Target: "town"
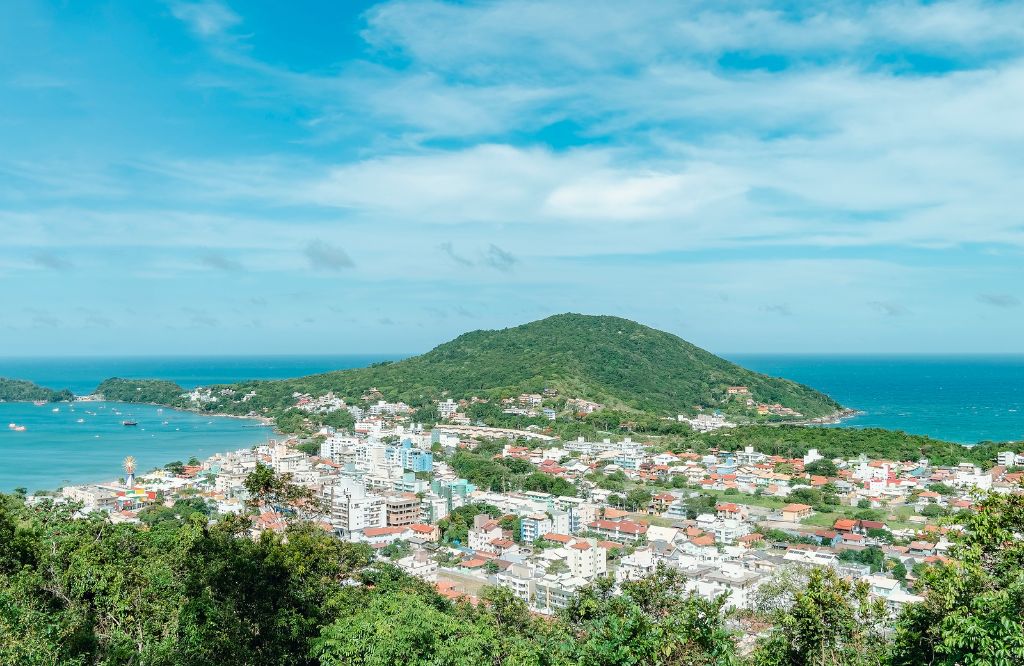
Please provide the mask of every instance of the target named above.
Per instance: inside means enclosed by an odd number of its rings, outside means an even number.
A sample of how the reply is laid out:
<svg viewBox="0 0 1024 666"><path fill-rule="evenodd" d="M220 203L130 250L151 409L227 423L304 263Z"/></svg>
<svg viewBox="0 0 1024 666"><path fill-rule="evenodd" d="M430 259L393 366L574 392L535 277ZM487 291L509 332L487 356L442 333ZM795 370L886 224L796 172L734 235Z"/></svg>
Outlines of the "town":
<svg viewBox="0 0 1024 666"><path fill-rule="evenodd" d="M1005 450L988 470L971 463L939 467L926 460L828 459L812 448L801 458L766 455L749 444L733 451L675 452L626 434L564 440L536 429L493 428L466 417L465 408L480 399L437 401L436 424L426 427L413 421L415 410L403 403L390 403L376 388L363 396L364 406L347 405L340 397L295 394L295 410L308 414L348 410L355 422L352 428L321 427L311 439L294 437L136 475L133 461L126 461L124 478L114 483L64 487L58 497L81 504L81 512L104 511L112 522L148 523L180 501L199 502L213 518L230 514L252 514L251 535L284 530L292 519L312 520L338 539L367 544L376 556L433 585L445 596L475 599L486 585L507 588L540 615L558 612L582 588L608 575L618 583L643 578L663 565L683 573L691 592L711 600L727 592L727 606L751 610L764 602L759 592L767 582L817 567L828 567L844 578L864 581L895 615L904 604L923 600L914 590L919 566L944 560L958 513L971 511L978 492L1020 493L1024 455ZM303 489L310 502L291 504L253 498L245 480L262 468ZM503 413L555 418L549 394L507 396L500 401ZM529 489L504 487L507 477L464 473L469 462L527 476ZM684 418L696 432L732 427L720 414ZM602 409L598 403L572 397L558 404L583 416ZM209 391L193 390L188 396L199 403L218 399ZM730 394L745 396L744 387L731 387Z"/></svg>

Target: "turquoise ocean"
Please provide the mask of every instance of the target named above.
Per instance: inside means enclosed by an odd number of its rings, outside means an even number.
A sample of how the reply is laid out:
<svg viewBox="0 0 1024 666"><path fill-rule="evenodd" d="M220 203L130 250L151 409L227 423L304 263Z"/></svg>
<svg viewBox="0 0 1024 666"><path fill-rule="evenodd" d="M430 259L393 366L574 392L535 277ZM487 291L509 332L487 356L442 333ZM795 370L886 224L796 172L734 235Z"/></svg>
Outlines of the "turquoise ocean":
<svg viewBox="0 0 1024 666"><path fill-rule="evenodd" d="M728 358L751 369L801 382L827 393L846 406L862 411L862 415L843 421L840 427L877 427L900 430L968 444L986 440L1024 440L1024 356L808 356L727 354ZM38 407L30 403L0 403L0 492L22 486L34 491L74 483L115 479L121 475L120 464L126 455L135 455L143 471L170 462L259 444L267 439L271 431L246 420L204 416L149 406L90 403ZM345 356L172 357L0 359L0 376L27 379L52 388L68 388L77 394L89 394L101 380L112 376L169 379L185 387L250 379L275 379L362 366L376 361L401 359L402 355L349 355ZM22 433L8 428L9 422L27 427ZM124 419L138 420L138 427L121 426Z"/></svg>
<svg viewBox="0 0 1024 666"><path fill-rule="evenodd" d="M192 455L200 458L265 442L274 432L252 420L203 415L152 406L114 403L81 402L72 404L37 406L31 403L0 403L0 492L22 487L32 491L79 483L107 481L122 477L121 463L126 455L135 456L140 472L177 460L187 461ZM90 394L101 380L111 377L171 379L186 388L249 379L278 379L331 370L365 366L371 362L399 358L395 356L376 355L372 356L275 357L59 358L0 358L0 377L26 379L51 388L68 388L78 395ZM137 426L122 426L123 420L136 420ZM24 426L25 431L14 431L9 424Z"/></svg>

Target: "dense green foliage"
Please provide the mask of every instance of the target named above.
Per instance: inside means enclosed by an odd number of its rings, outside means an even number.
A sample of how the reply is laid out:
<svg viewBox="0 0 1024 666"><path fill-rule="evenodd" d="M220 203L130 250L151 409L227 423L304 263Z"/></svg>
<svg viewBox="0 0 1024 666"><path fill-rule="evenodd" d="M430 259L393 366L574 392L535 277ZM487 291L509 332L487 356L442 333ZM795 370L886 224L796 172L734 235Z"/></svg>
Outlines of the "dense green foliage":
<svg viewBox="0 0 1024 666"><path fill-rule="evenodd" d="M863 429L784 426L745 426L733 429L692 435L677 442L673 448L680 451L692 448L699 450L715 447L724 450L736 450L748 445L763 453L791 457L801 457L811 448L817 449L826 459L839 458L850 459L864 454L867 458L900 461L916 461L925 457L934 465L954 465L967 460L985 468L993 466L997 452L1005 450L1024 451L1024 442L997 443L985 442L969 447L924 436L874 428Z"/></svg>
<svg viewBox="0 0 1024 666"><path fill-rule="evenodd" d="M493 458L494 449L500 451L502 447L483 443L477 451L458 450L449 462L460 477L465 478L479 487L495 491L509 491L522 490L544 492L556 495L573 497L578 494L577 488L567 480L537 471L535 466L526 461L513 458Z"/></svg>
<svg viewBox="0 0 1024 666"><path fill-rule="evenodd" d="M751 372L671 335L622 318L563 314L509 329L467 333L420 356L396 362L279 381L250 381L231 385L237 396L205 404L202 409L231 413L253 412L277 416L294 403L293 392L321 395L330 392L356 403L373 387L390 400L421 406L443 397L499 397L554 388L564 397L586 398L619 409L639 410L666 416L692 411L695 405L732 408L736 401L727 401L726 388L731 385L746 385L756 400L786 405L810 417L833 413L840 405L809 387ZM135 394L161 395L167 400L152 400L174 405L173 386L132 382L118 387L104 382L103 393L112 399L130 398ZM239 397L251 391L257 395L242 403Z"/></svg>
<svg viewBox="0 0 1024 666"><path fill-rule="evenodd" d="M972 665L1011 666L1024 660L1024 496L994 494L980 501L980 511L965 517L963 534L953 534L952 562L915 568L924 602L907 606L893 622L881 602L868 599L866 585L841 579L825 567L761 586L753 609L744 615L763 631L751 655L739 655L724 599L707 600L688 595L684 573L660 566L651 576L616 587L612 578L598 578L552 618L539 618L508 591L484 587L478 605L443 598L431 586L372 559L369 547L338 541L313 524L296 522L282 535L248 536L249 519L235 516L209 523L206 504L195 498L144 511L145 525L112 524L101 514L74 519L75 507L44 503L28 507L22 495L0 495L0 663L7 665L139 666L319 666L407 664L413 666L621 666L656 665L839 666ZM475 513L499 514L493 506L473 505L455 511L445 530L469 525ZM252 489L268 497L279 492L278 483L262 474L252 479ZM385 556L400 556L406 549L400 545ZM863 558L877 565L877 553Z"/></svg>
<svg viewBox="0 0 1024 666"><path fill-rule="evenodd" d="M45 401L50 402L69 401L74 399L74 395L68 389L56 390L40 386L30 381L4 378L0 377L0 402L9 401Z"/></svg>
<svg viewBox="0 0 1024 666"><path fill-rule="evenodd" d="M97 387L95 392L107 400L131 403L146 403L165 404L173 406L182 406L185 402L181 399L186 390L174 382L163 380L144 380L111 378L104 381Z"/></svg>

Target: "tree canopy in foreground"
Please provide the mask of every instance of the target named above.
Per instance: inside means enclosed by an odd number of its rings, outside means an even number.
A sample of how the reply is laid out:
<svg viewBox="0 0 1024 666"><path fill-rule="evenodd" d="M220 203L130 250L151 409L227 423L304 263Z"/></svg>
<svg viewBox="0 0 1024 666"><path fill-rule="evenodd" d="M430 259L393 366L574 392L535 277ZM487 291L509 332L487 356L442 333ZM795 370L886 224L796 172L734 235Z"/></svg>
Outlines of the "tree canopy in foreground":
<svg viewBox="0 0 1024 666"><path fill-rule="evenodd" d="M837 578L830 570L815 570L795 589L748 613L728 613L725 598L707 600L687 594L684 574L662 567L649 577L616 587L611 577L595 581L553 618L538 617L508 591L486 587L477 604L442 597L432 586L373 559L368 547L339 541L312 523L295 522L282 535L266 532L253 540L246 516L230 516L214 521L194 505L153 513L143 525L111 524L102 513L75 520L73 508L44 502L29 506L20 495L0 495L0 663L15 665L263 665L468 666L477 664L551 666L727 664L774 665L1010 665L1024 663L1024 496L991 496L980 502L980 511L968 519L947 563L925 569L919 583L926 602L909 606L895 619L868 597L865 586ZM759 637L753 645L737 640L752 629Z"/></svg>

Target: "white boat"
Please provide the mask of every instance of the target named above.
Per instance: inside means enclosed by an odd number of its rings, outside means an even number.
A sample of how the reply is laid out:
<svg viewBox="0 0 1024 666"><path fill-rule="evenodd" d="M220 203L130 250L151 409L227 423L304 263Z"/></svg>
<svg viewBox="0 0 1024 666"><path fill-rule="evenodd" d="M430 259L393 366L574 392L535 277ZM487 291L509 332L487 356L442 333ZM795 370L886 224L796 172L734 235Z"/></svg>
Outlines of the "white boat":
<svg viewBox="0 0 1024 666"><path fill-rule="evenodd" d="M23 425L19 425L14 428L15 433L16 432L22 432L26 431L27 427Z"/></svg>
<svg viewBox="0 0 1024 666"><path fill-rule="evenodd" d="M17 424L13 423L9 423L8 428L11 429L15 429L17 426Z"/></svg>
<svg viewBox="0 0 1024 666"><path fill-rule="evenodd" d="M60 408L58 407L56 407L51 410L51 411L55 413L59 412L60 410Z"/></svg>
<svg viewBox="0 0 1024 666"><path fill-rule="evenodd" d="M75 422L79 423L83 423L85 422L84 418L80 418Z"/></svg>

